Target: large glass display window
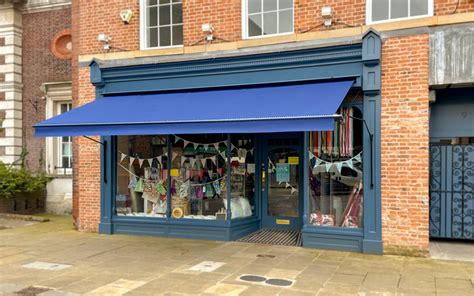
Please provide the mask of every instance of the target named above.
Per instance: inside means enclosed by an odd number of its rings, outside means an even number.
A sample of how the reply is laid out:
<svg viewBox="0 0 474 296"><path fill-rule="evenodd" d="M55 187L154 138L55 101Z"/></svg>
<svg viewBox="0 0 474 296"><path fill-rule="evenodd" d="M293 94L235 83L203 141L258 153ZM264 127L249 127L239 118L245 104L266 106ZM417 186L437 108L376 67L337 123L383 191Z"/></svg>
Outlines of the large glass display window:
<svg viewBox="0 0 474 296"><path fill-rule="evenodd" d="M256 215L256 209L255 186L256 182L255 143L255 138L253 135L243 134L231 134L231 169L230 173L231 195L231 215L232 219L236 219L248 217Z"/></svg>
<svg viewBox="0 0 474 296"><path fill-rule="evenodd" d="M360 109L353 107L347 108L340 108L339 112L342 116L342 120L335 122L334 131L311 132L309 143L309 190L310 204L308 219L309 225L331 227L354 228L363 228L363 165L362 161L363 133L363 115Z"/></svg>
<svg viewBox="0 0 474 296"><path fill-rule="evenodd" d="M167 175L167 137L162 135L156 135L152 136L121 136L117 137L117 171L115 203L115 213L119 216L131 216L146 217L165 218L167 209L167 191L166 187Z"/></svg>
<svg viewBox="0 0 474 296"><path fill-rule="evenodd" d="M226 205L227 193L227 152L228 138L227 134L202 134L198 135L175 135L170 137L172 143L171 170L170 168L171 186L170 190L171 196L171 217L175 219L223 220L227 219Z"/></svg>

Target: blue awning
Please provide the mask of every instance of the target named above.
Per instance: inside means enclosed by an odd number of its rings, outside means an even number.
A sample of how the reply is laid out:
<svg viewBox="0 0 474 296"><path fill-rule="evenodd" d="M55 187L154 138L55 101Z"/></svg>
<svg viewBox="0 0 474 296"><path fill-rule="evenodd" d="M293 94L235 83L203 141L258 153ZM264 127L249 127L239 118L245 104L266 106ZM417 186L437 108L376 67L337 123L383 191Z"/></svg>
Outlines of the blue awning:
<svg viewBox="0 0 474 296"><path fill-rule="evenodd" d="M255 88L230 89L172 93L163 93L104 97L60 115L34 125L36 137L61 136L89 136L171 134L224 133L252 133L330 130L334 127L334 119L338 117L335 113L352 85L353 81L344 81L283 86L271 86Z"/></svg>

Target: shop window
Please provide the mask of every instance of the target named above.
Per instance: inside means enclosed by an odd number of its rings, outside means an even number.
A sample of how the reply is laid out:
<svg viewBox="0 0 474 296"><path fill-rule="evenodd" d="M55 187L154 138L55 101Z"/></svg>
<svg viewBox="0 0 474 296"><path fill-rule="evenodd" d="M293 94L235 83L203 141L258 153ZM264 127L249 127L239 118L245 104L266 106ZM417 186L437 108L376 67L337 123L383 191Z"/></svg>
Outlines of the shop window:
<svg viewBox="0 0 474 296"><path fill-rule="evenodd" d="M310 158L309 191L310 203L308 224L316 226L355 228L361 228L363 220L363 165L362 161L363 131L363 122L352 117L363 118L360 110L354 107L342 108L338 112L342 115L343 120L335 123L335 131L310 132L309 151Z"/></svg>
<svg viewBox="0 0 474 296"><path fill-rule="evenodd" d="M162 47L181 46L183 43L183 31L182 8L182 0L141 0L141 11L145 13L141 13L141 43L143 49L157 48Z"/></svg>
<svg viewBox="0 0 474 296"><path fill-rule="evenodd" d="M115 210L117 215L122 216L128 216L151 217L162 218L166 217L167 203L167 194L166 183L168 174L167 169L167 137L158 135L156 136L121 136L117 137L117 185L115 203Z"/></svg>
<svg viewBox="0 0 474 296"><path fill-rule="evenodd" d="M232 219L235 219L247 217L255 215L255 198L256 166L254 154L254 143L255 145L254 137L250 135L244 135L236 134L231 136L231 178L231 205Z"/></svg>
<svg viewBox="0 0 474 296"><path fill-rule="evenodd" d="M244 38L271 36L283 34L293 33L293 22L294 15L293 0L243 0L243 26Z"/></svg>
<svg viewBox="0 0 474 296"><path fill-rule="evenodd" d="M374 23L387 21L409 19L429 16L433 16L433 0L369 0L367 3L367 23Z"/></svg>
<svg viewBox="0 0 474 296"><path fill-rule="evenodd" d="M226 214L225 203L227 196L227 134L212 134L204 135L176 135L171 137L172 143L172 165L170 170L171 182L171 206L172 208L171 217L177 219L227 220Z"/></svg>

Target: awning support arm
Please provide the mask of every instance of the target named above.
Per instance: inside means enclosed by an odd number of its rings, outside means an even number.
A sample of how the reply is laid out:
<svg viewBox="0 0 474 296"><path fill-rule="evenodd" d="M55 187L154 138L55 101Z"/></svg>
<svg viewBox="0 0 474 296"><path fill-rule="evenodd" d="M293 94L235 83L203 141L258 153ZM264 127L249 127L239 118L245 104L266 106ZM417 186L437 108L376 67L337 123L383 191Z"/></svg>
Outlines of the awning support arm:
<svg viewBox="0 0 474 296"><path fill-rule="evenodd" d="M104 145L104 143L93 138L87 136L83 136L83 137L99 144Z"/></svg>
<svg viewBox="0 0 474 296"><path fill-rule="evenodd" d="M106 172L107 166L107 154L106 156L107 150L107 142L102 142L95 139L87 136L82 136L85 138L90 140L103 146L103 158L102 162L103 168L102 167L103 173L103 179L104 183L107 183L107 170Z"/></svg>
<svg viewBox="0 0 474 296"><path fill-rule="evenodd" d="M373 151L374 135L369 128L367 123L365 119L356 117L350 115L346 115L350 118L356 120L362 121L369 135L370 145L370 187L373 188L374 186L374 166Z"/></svg>

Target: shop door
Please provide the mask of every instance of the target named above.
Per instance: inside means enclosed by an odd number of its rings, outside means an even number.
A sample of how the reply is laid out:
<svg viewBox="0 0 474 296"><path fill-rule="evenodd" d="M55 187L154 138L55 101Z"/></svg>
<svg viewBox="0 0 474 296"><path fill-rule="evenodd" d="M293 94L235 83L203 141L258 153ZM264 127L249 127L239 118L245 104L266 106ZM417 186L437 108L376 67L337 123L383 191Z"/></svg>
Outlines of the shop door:
<svg viewBox="0 0 474 296"><path fill-rule="evenodd" d="M474 173L474 144L431 144L430 151L430 236L433 238L446 238L453 239L474 240Z"/></svg>
<svg viewBox="0 0 474 296"><path fill-rule="evenodd" d="M262 193L262 228L267 228L293 230L300 230L302 226L303 200L302 199L302 160L303 134L297 133L292 134L276 134L269 137L265 137L263 141L263 152Z"/></svg>

